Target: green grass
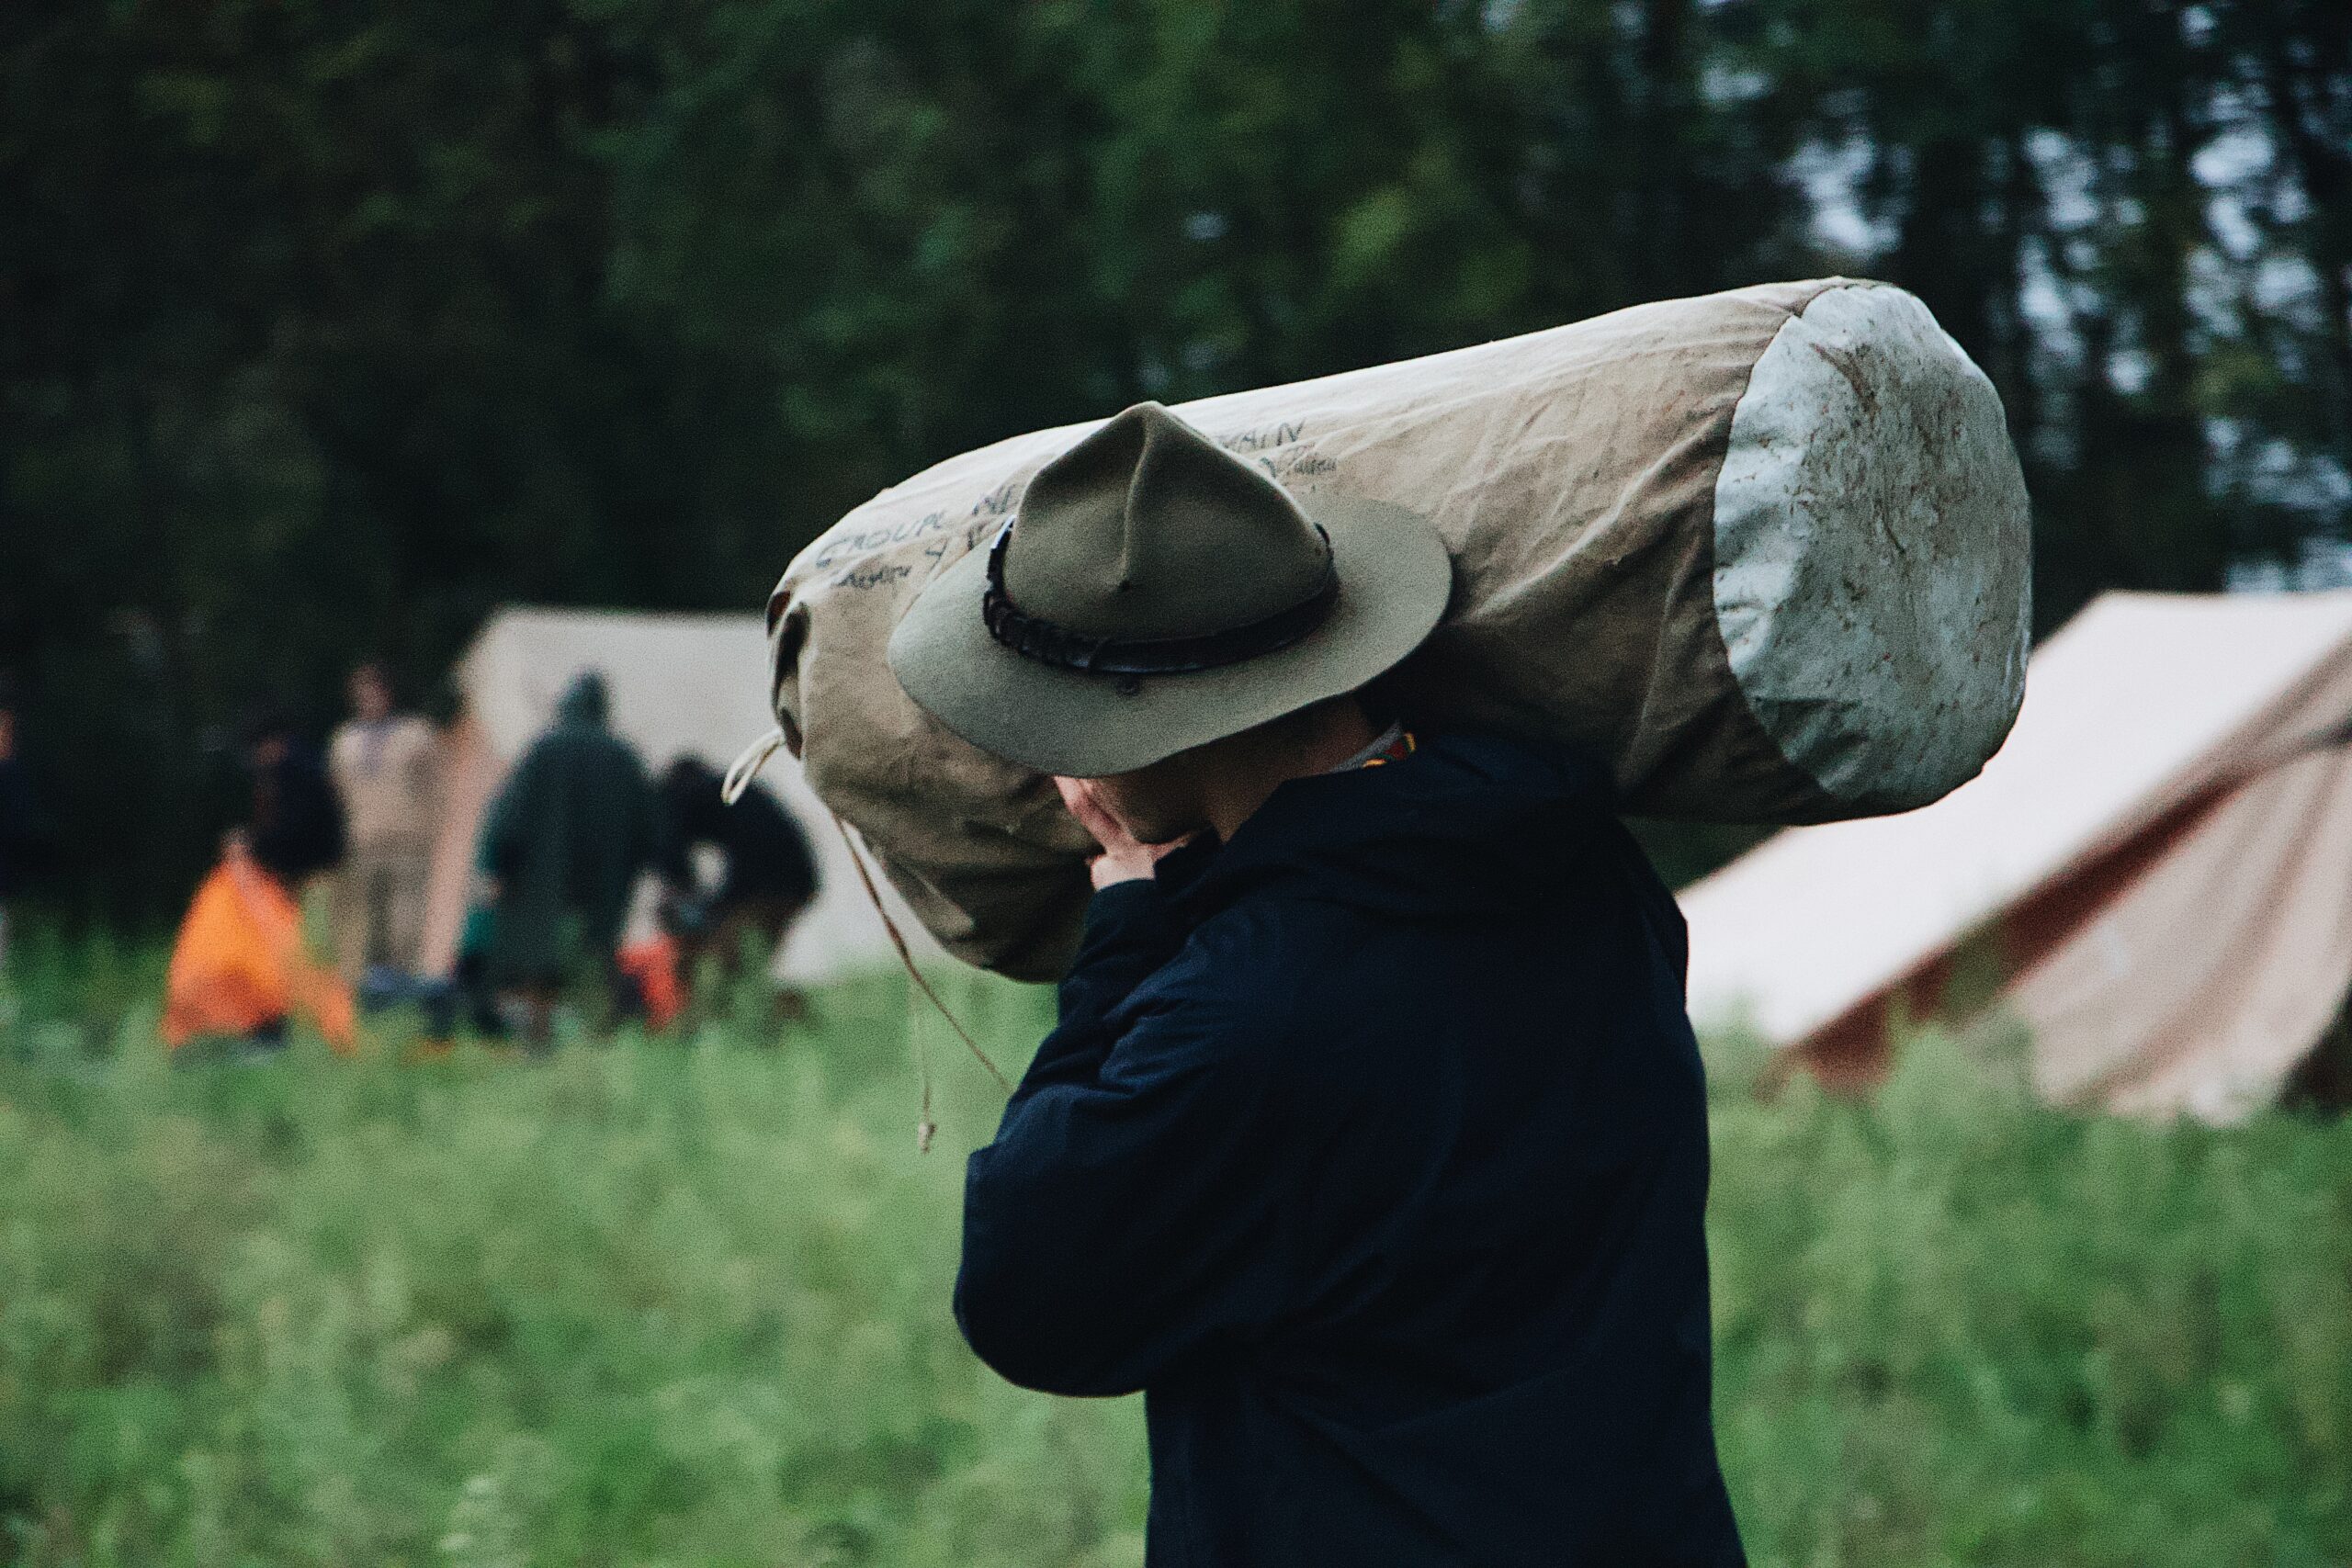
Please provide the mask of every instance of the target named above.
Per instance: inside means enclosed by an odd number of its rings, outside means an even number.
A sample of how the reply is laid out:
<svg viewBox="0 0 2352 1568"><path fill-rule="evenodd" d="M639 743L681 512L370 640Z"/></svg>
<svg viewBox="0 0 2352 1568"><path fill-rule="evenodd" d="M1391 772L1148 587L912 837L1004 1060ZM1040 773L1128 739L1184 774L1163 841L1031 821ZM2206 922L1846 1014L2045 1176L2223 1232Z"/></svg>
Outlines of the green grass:
<svg viewBox="0 0 2352 1568"><path fill-rule="evenodd" d="M132 985L153 964L52 952L20 965L22 999L0 1036L0 1562L52 1564L830 1564L1044 1568L1137 1562L1146 1479L1136 1403L1059 1402L1007 1389L969 1359L947 1314L962 1152L991 1128L996 1091L936 1021L919 1026L940 1079L938 1145L920 1156L902 988L885 980L825 992L816 1025L764 1044L721 1027L695 1041L569 1045L545 1066L466 1050L442 1063L335 1062L310 1041L266 1066L165 1066ZM2070 1118L2038 1110L1946 1042L1926 1039L1874 1103L1846 1106L1799 1088L1767 1104L1745 1094L1735 1053L1718 1072L1714 1238L1723 1456L1758 1564L2336 1565L2352 1559L2352 1126L2278 1115L2230 1133ZM1046 1021L1044 994L959 978L954 997L1012 1066ZM104 994L107 1010L61 1022L67 1001Z"/></svg>

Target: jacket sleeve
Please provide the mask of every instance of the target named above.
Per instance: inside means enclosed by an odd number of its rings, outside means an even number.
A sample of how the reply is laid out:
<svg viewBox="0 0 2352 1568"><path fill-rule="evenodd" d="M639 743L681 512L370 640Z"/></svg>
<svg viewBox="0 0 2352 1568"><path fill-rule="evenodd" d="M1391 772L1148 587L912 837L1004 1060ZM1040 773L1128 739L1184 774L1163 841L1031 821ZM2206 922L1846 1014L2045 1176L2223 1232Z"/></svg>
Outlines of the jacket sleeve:
<svg viewBox="0 0 2352 1568"><path fill-rule="evenodd" d="M1090 913L1088 940L1064 989L1064 1016L1009 1105L994 1143L973 1155L967 1172L963 1259L955 1295L958 1321L976 1353L1012 1382L1068 1395L1114 1395L1138 1390L1181 1359L1220 1338L1244 1341L1276 1320L1285 1293L1282 1226L1294 1184L1282 1171L1289 1148L1258 1010L1243 1004L1252 988L1224 974L1214 986L1196 959L1181 958L1159 973L1166 932L1149 885L1111 888ZM1114 1040L1108 1017L1148 976L1150 993Z"/></svg>
<svg viewBox="0 0 2352 1568"><path fill-rule="evenodd" d="M1059 1023L1041 1044L1007 1107L1002 1125L1010 1125L1017 1109L1050 1084L1092 1077L1114 1040L1107 1032L1108 1017L1143 981L1174 957L1183 940L1166 896L1151 881L1124 882L1096 892L1089 903L1080 947L1058 989Z"/></svg>

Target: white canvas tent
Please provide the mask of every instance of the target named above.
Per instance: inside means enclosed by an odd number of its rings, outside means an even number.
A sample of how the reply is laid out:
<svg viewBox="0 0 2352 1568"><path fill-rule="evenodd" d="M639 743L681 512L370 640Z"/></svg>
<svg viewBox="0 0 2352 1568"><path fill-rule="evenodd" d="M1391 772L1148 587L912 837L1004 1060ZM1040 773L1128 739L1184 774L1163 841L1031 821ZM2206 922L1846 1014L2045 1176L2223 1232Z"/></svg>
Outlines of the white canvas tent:
<svg viewBox="0 0 2352 1568"><path fill-rule="evenodd" d="M1901 816L1788 830L1683 893L1691 932L1691 1009L1702 1026L1742 1022L1829 1080L1866 1079L1883 1068L1891 1018L1968 1010L1955 977L1971 978L2030 1029L2037 1087L2052 1100L2226 1121L2272 1099L2338 1015L2352 968L2352 592L2255 596L2104 595L2035 655L2017 728L1980 777L1933 806Z"/></svg>
<svg viewBox="0 0 2352 1568"><path fill-rule="evenodd" d="M656 772L679 754L695 753L722 772L741 749L775 725L767 703L767 649L760 616L507 608L484 626L456 672L465 709L450 733L443 824L435 845L422 968L446 974L453 959L481 813L514 761L548 722L562 689L583 670L600 671L610 685L613 727ZM861 885L843 840L788 752L779 751L759 775L799 821L817 856L821 886L816 904L794 928L776 961L778 976L807 983L896 962L888 939ZM910 911L878 878L886 904L920 959L941 955Z"/></svg>

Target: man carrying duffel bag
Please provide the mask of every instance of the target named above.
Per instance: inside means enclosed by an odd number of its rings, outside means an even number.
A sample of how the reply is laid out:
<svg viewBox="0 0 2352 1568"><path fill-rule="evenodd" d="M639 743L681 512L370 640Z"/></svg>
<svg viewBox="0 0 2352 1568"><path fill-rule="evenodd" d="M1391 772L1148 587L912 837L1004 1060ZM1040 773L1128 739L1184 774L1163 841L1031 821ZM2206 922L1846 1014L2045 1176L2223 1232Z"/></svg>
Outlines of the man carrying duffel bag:
<svg viewBox="0 0 2352 1568"><path fill-rule="evenodd" d="M1433 531L1378 502L1290 495L1155 404L1116 418L1035 476L1012 523L931 583L891 638L891 666L910 696L983 750L1059 776L1066 801L1101 843L1082 947L1061 988L1061 1014L968 1174L956 1315L977 1353L1016 1383L1069 1395L1145 1393L1153 1478L1148 1552L1153 1565L1721 1566L1743 1559L1711 1431L1704 1084L1682 997L1682 928L1670 898L1614 817L1607 774L1593 761L1477 733L1416 733L1371 712L1355 693L1405 658L1439 621L1451 588L1447 554Z"/></svg>

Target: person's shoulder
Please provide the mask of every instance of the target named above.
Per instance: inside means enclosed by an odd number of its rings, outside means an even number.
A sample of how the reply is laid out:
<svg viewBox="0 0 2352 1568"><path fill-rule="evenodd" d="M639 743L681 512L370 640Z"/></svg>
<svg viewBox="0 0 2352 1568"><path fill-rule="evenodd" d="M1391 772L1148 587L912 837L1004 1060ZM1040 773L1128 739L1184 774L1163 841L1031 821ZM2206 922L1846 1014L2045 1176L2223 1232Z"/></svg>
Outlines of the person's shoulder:
<svg viewBox="0 0 2352 1568"><path fill-rule="evenodd" d="M608 728L582 732L582 739L605 755L627 758L630 763L640 771L644 771L644 761L636 745L619 732Z"/></svg>
<svg viewBox="0 0 2352 1568"><path fill-rule="evenodd" d="M1384 909L1346 900L1306 896L1239 899L1205 921L1199 931L1216 955L1216 967L1259 994L1283 997L1285 1017L1317 1017L1357 993L1374 995L1390 986L1408 986L1418 982L1410 969L1367 969L1373 954L1396 951L1399 942L1426 940L1426 923L1404 920Z"/></svg>
<svg viewBox="0 0 2352 1568"><path fill-rule="evenodd" d="M641 757L628 741L607 728L558 728L546 733L537 745L545 748L549 756L562 758L567 765L593 770L605 768L616 773L625 771L650 784Z"/></svg>
<svg viewBox="0 0 2352 1568"><path fill-rule="evenodd" d="M1310 969L1313 946L1297 909L1278 905L1244 903L1223 908L1193 930L1173 958L1131 992L1125 1009L1134 1021L1159 1019L1163 1032L1184 1042L1195 1055L1238 1064L1278 1060L1282 1043L1295 1032L1295 1004Z"/></svg>
<svg viewBox="0 0 2352 1568"><path fill-rule="evenodd" d="M543 768L552 761L566 756L571 750L574 739L571 734L559 728L550 728L540 732L526 744L514 765L514 773Z"/></svg>
<svg viewBox="0 0 2352 1568"><path fill-rule="evenodd" d="M1540 742L1521 736L1482 728L1431 732L1421 742L1419 777L1433 784L1492 787L1497 785L1555 795L1587 808L1606 811L1615 808L1616 785L1611 771L1597 754L1574 744Z"/></svg>

